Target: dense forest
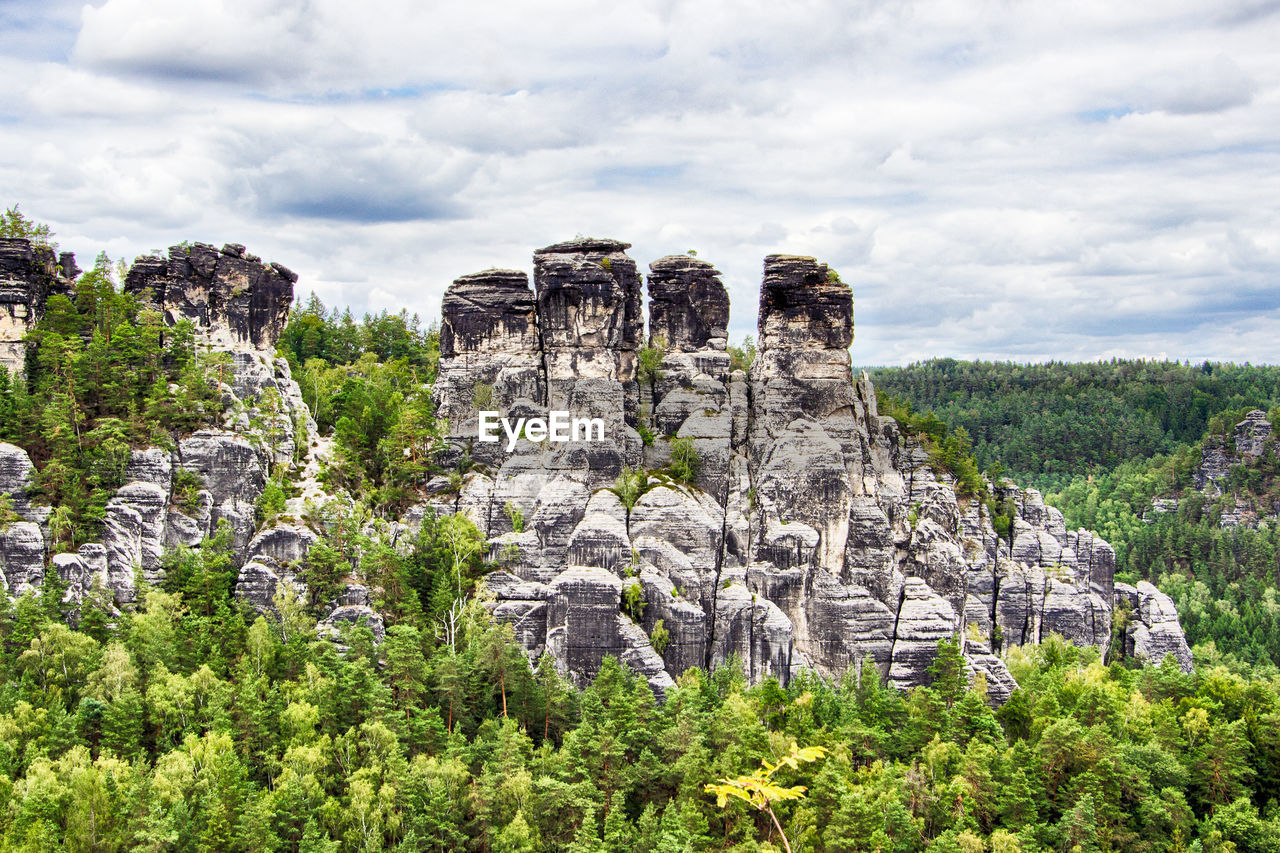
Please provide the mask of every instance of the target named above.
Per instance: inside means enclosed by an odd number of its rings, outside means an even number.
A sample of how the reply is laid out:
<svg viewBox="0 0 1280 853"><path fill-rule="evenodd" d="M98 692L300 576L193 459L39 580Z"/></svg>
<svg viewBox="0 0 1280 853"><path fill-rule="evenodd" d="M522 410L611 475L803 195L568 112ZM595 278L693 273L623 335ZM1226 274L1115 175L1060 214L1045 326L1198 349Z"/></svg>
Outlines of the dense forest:
<svg viewBox="0 0 1280 853"><path fill-rule="evenodd" d="M1119 580L1149 579L1174 598L1189 644L1207 643L1255 664L1280 665L1280 529L1274 518L1280 497L1280 465L1273 442L1260 458L1240 461L1218 495L1201 493L1193 484L1207 440L1230 448L1234 428L1252 408L1265 410L1275 422L1280 368L1213 364L1117 361L1089 364L1022 365L941 360L875 372L884 412L936 434L969 437L978 463L990 472L1048 488L1047 499L1064 511L1069 528L1083 527L1098 532L1116 548ZM1170 502L1163 513L1152 506L1155 498ZM1244 508L1245 524L1230 523Z"/></svg>
<svg viewBox="0 0 1280 853"><path fill-rule="evenodd" d="M907 402L920 411L931 411L952 429L963 428L972 439L973 452L984 471L999 462L1004 473L1019 482L1048 491L1060 490L1076 475L1104 474L1125 462L1175 452L1182 445L1200 440L1215 414L1245 408L1269 409L1280 402L1280 367L1206 363L1196 366L1183 363L1134 360L1026 365L1007 362L978 362L937 359L899 368L879 368L869 372L878 390Z"/></svg>
<svg viewBox="0 0 1280 853"><path fill-rule="evenodd" d="M999 709L989 707L982 678L970 684L957 645L940 641L931 684L905 693L885 687L873 666L828 683L814 676L747 686L736 665L685 672L663 702L612 658L582 690L564 681L547 657L531 662L488 611L480 533L462 516L426 517L409 543L392 545L386 521L434 470L431 454L414 454L440 433L429 399L439 349L434 331L406 313L353 318L312 298L298 305L280 342L318 424L335 445L327 476L355 500L314 520L320 537L299 568L307 596L282 585L270 612L259 612L231 594L236 575L227 527L196 548L169 552L160 586L140 588L137 608L119 613L99 590L79 605L65 600L56 576L0 608L0 851L439 851L621 853L697 851L849 851L1243 853L1280 849L1280 674L1247 649L1222 641L1197 647L1197 671L1104 660L1058 639L1005 653L1020 689ZM119 289L119 271L104 257L37 326L26 377L0 376L0 431L34 456L38 497L53 507L54 550L70 548L92 530L133 446L168 442L219 417L227 363L198 352L183 327L164 329ZM1214 508L1187 500L1151 528L1103 507L1126 501L1134 512L1168 481L1182 482L1192 450L1083 481L1106 492L1064 495L1071 512L1177 538L1195 512L1212 521ZM925 441L933 460L981 497L974 429L898 402L895 413ZM351 576L368 586L390 627L381 643L366 626L317 631L324 603ZM1261 527L1240 567L1270 586L1251 588L1260 612L1278 610ZM278 471L261 510L264 523L293 485ZM1241 475L1241 487L1265 493L1269 471ZM1133 573L1143 544L1135 532L1125 560Z"/></svg>

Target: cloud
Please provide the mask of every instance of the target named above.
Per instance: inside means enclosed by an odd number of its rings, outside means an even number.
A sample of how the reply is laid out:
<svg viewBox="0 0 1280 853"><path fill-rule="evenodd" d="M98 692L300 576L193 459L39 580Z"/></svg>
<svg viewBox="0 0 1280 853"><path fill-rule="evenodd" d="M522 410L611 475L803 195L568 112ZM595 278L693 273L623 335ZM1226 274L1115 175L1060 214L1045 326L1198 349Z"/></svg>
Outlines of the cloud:
<svg viewBox="0 0 1280 853"><path fill-rule="evenodd" d="M639 264L692 248L723 271L732 298L731 336L753 332L763 255L780 250L812 254L833 265L854 288L858 322L855 361L885 364L934 355L1081 359L1116 351L1178 355L1280 361L1280 327L1272 295L1280 251L1271 223L1280 218L1280 67L1276 3L1175 0L1165 4L1080 3L1067 16L1044 4L986 4L965 0L770 3L753 0L592 0L340 3L333 0L106 0L90 7L23 2L0 5L0 16L48 46L0 53L0 179L24 210L51 221L68 248L128 256L185 239L241 243L300 272L300 288L360 311L398 305L436 316L444 287L459 275L493 265L529 268L532 249L578 233L626 238Z"/></svg>

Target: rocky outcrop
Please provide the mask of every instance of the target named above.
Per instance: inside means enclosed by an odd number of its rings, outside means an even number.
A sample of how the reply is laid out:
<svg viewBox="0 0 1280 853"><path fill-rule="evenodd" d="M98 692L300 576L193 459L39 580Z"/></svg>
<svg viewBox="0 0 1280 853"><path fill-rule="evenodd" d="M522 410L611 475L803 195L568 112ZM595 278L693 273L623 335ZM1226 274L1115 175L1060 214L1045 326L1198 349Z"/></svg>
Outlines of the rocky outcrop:
<svg viewBox="0 0 1280 853"><path fill-rule="evenodd" d="M58 294L69 294L74 280L79 273L72 253L55 256L53 249L22 238L0 238L0 367L17 374L24 370L26 347L24 337L42 317L49 297Z"/></svg>
<svg viewBox="0 0 1280 853"><path fill-rule="evenodd" d="M1246 414L1245 419L1236 425L1228 443L1227 438L1221 435L1212 435L1205 438L1202 450L1202 460L1194 475L1194 487L1213 496L1223 495L1223 486L1235 468L1255 462L1263 456L1269 446L1274 442L1272 426L1265 411L1253 410Z"/></svg>
<svg viewBox="0 0 1280 853"><path fill-rule="evenodd" d="M581 238L536 251L531 282L524 272L493 269L455 279L444 297L435 409L449 427L442 462L458 471L427 483L421 504L387 525L389 542L402 548L428 513L465 513L487 539L486 555L498 568L486 577L484 600L534 660L545 653L577 684L589 683L607 655L616 656L662 696L686 669L736 663L748 679L788 681L805 668L833 678L868 665L902 689L928 683L940 639L958 640L968 671L997 703L1017 688L1000 655L1008 646L1039 643L1051 633L1107 651L1116 599L1133 613L1124 633L1126 654L1191 662L1170 602L1150 586L1115 585L1111 546L1086 531L1071 531L1037 491L995 483L998 498L1016 510L1008 537L997 535L983 505L958 498L953 482L933 469L928 452L876 409L874 387L851 371L853 293L831 269L812 258L779 254L765 258L756 357L748 371L736 370L726 349L729 302L715 267L691 256L664 257L649 266L649 327L646 339L640 273L621 241ZM332 440L318 438L287 364L272 354L292 295L294 275L234 247L194 244L136 263L125 286L172 322L190 320L207 343L231 353L223 386L225 422L180 439L175 448L135 451L122 488L108 501L103 539L52 561L76 601L100 584L124 607L136 596L135 579L161 580L165 548L197 545L224 523L230 527L239 596L257 610L269 610L282 589L306 593L304 562L317 537L319 505L344 499L324 494L319 471ZM0 485L19 515L0 534L0 566L11 594L41 583L44 518L28 498L32 466L19 449L0 445ZM340 640L347 625L365 624L380 642L386 627L357 564L318 630ZM260 530L254 506L277 466L298 470L301 492L274 523ZM1235 442L1247 454L1270 440L1253 416ZM562 414L589 427L576 440L547 426ZM481 431L492 415L513 423L488 442Z"/></svg>
<svg viewBox="0 0 1280 853"><path fill-rule="evenodd" d="M1117 598L1129 612L1129 622L1124 632L1125 656L1136 657L1159 663L1171 654L1184 673L1191 671L1193 664L1191 653L1180 625L1173 601L1149 582L1141 581L1135 586L1121 583L1114 584Z"/></svg>
<svg viewBox="0 0 1280 853"><path fill-rule="evenodd" d="M124 291L137 295L144 304L162 313L167 324L172 325L181 320L188 320L212 347L229 351L252 349L272 353L291 308L297 275L278 263L267 264L238 244L225 244L220 251L210 245L196 242L169 247L167 258L147 256L136 259L124 282Z"/></svg>
<svg viewBox="0 0 1280 853"><path fill-rule="evenodd" d="M651 272L648 278L650 342L673 352L694 352L705 349L724 351L727 345L727 328L729 316L729 298L718 271L710 264L688 255L672 255L652 262L649 266Z"/></svg>
<svg viewBox="0 0 1280 853"><path fill-rule="evenodd" d="M1115 553L1088 531L1067 532L1062 516L1035 491L999 484L1018 512L1010 539L997 536L983 506L958 501L953 484L932 470L928 454L876 410L874 388L851 372L852 294L836 274L812 258L776 254L766 259L760 305L759 352L748 374L732 371L725 347L728 302L714 266L689 256L670 256L650 264L650 351L641 354L637 275L624 242L580 238L535 253L533 291L519 272L489 271L457 279L445 297L438 407L449 414L453 452L485 463L487 471L467 475L461 490L430 502L437 512L466 512L489 537L488 553L503 569L491 576L495 617L509 623L531 656L547 653L578 682L590 679L607 653L629 662L658 690L685 669L737 661L748 678L786 681L804 667L833 677L870 660L893 685L926 684L939 638L958 639L972 677L981 676L992 701L1003 701L1016 686L998 653L1010 644L1038 643L1051 633L1106 651L1111 634ZM542 416L557 408L606 421L606 447L520 439L510 448L479 443L476 416L486 406L512 418ZM692 483L677 483L654 471L670 464L675 443L687 438L700 461ZM620 471L648 469L625 506L610 489ZM519 509L526 527L514 531L507 508ZM1160 651L1145 634L1134 654Z"/></svg>

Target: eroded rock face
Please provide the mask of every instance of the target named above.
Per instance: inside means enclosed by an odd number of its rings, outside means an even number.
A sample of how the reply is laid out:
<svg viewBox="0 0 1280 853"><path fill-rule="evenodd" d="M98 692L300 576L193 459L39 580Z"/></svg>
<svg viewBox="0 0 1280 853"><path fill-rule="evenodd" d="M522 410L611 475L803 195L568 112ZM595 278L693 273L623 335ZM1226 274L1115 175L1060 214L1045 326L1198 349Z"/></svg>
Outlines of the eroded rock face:
<svg viewBox="0 0 1280 853"><path fill-rule="evenodd" d="M1179 623L1173 601L1149 582L1141 581L1135 587L1121 583L1115 584L1117 598L1124 600L1131 610L1131 620L1125 634L1125 654L1159 663L1172 654L1183 672L1190 672L1193 667L1192 657Z"/></svg>
<svg viewBox="0 0 1280 853"><path fill-rule="evenodd" d="M441 377L461 377L436 395L460 399L460 423L476 409L467 389L478 366L519 365L518 393L493 393L494 407L525 414L557 406L608 417L616 447L572 450L520 441L513 452L493 455L495 470L480 489L468 484L446 509L467 512L490 536L489 554L505 567L493 585L496 616L510 623L530 655L547 652L580 683L592 678L606 653L630 662L657 690L685 669L739 660L747 677L788 679L803 667L834 677L869 660L890 683L905 687L926 683L939 639L958 639L972 677L982 676L991 702L1002 702L1016 687L998 652L1011 644L1038 643L1052 632L1105 651L1110 639L1115 557L1109 545L1088 532L1067 532L1061 514L1034 491L998 486L1017 508L1010 540L997 536L982 506L957 500L953 484L934 473L927 453L877 412L872 384L851 372L852 296L846 284L813 258L779 255L766 258L759 329L760 350L749 376L731 371L722 336L729 316L718 275L711 265L687 256L666 257L650 265L650 342L663 341L666 353L657 369L637 370L638 321L636 268L618 241L579 240L542 249L535 257L534 299L519 274L492 272L458 279L446 300L446 324L458 327L441 365ZM623 466L656 469L670 464L676 439L692 441L701 464L692 484L671 484L653 476L628 507L607 489ZM1151 616L1160 627L1135 638L1135 654L1157 654L1177 624ZM519 508L526 527L517 533L501 509ZM624 597L643 608L636 621L621 613ZM647 434L637 453L636 432Z"/></svg>
<svg viewBox="0 0 1280 853"><path fill-rule="evenodd" d="M53 250L22 238L0 238L0 366L14 373L21 373L24 368L26 349L24 337L42 317L49 297L58 294L69 294L74 280L78 274L73 253L65 253L56 258Z"/></svg>
<svg viewBox="0 0 1280 853"><path fill-rule="evenodd" d="M254 349L272 353L292 305L296 274L277 263L265 264L239 244L225 244L220 251L210 245L198 242L169 247L167 258L143 257L136 260L125 280L125 291L139 296L143 303L162 313L169 325L185 318L216 348L231 350Z"/></svg>
<svg viewBox="0 0 1280 853"><path fill-rule="evenodd" d="M729 298L718 271L710 264L688 255L672 255L650 263L651 273L648 278L648 293L650 298L649 335L651 343L661 342L670 352L695 352L702 349L723 350L727 347L727 327L729 315Z"/></svg>
<svg viewBox="0 0 1280 853"><path fill-rule="evenodd" d="M684 670L738 661L748 679L789 679L804 668L832 678L870 663L887 682L905 688L927 683L939 639L957 639L972 677L984 680L990 701L1001 702L1017 687L999 655L1007 646L1040 642L1051 633L1107 651L1115 599L1135 613L1124 638L1127 654L1191 662L1170 601L1151 586L1116 586L1111 546L1086 531L1067 532L1061 514L1034 491L996 484L1017 510L1009 537L997 536L983 506L958 498L953 483L933 470L927 451L876 410L874 387L851 372L852 292L814 258L777 254L765 259L757 356L748 373L733 369L725 345L729 302L714 266L689 256L670 256L650 264L650 343L664 342L662 362L639 367L643 324L639 273L620 240L578 239L537 251L532 286L522 271L490 270L456 279L445 295L436 404L450 426L448 454L478 463L457 485L442 477L427 486L423 502L389 527L395 548L413 536L425 512L466 514L487 538L486 556L501 568L486 577L494 617L510 625L532 661L545 652L577 683L587 684L610 654L643 677L660 697ZM286 269L265 266L235 245L219 251L197 244L135 265L130 287L173 319L192 318L210 341L233 351L226 423L185 437L174 450L135 451L123 486L108 504L104 540L52 562L76 600L101 583L124 605L133 600L135 573L158 582L164 548L197 545L223 521L231 526L240 598L266 611L283 585L305 594L301 567L317 535L300 520L308 504L295 498L284 517L259 530L254 507L273 465L296 466L307 501L327 501L318 476L327 440L318 439L287 365L268 352L284 320L277 303L294 282ZM0 562L9 594L42 582L42 512L27 499L32 467L21 450L0 444L0 483L22 518L0 533ZM604 441L553 443L522 433L513 441L479 442L479 411L527 419L558 410L605 423ZM379 641L386 628L358 564L319 630L339 638L344 624L366 623ZM687 442L700 463L689 483L659 472ZM1270 439L1255 417L1241 425L1236 444L1247 450ZM648 469L627 488L616 487L625 470Z"/></svg>

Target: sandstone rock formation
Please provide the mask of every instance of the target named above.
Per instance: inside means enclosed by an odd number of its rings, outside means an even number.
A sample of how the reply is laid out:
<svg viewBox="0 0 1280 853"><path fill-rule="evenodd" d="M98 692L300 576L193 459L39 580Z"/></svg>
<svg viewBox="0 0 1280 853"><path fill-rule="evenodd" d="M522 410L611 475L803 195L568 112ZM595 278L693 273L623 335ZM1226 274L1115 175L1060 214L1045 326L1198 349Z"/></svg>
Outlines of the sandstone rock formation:
<svg viewBox="0 0 1280 853"><path fill-rule="evenodd" d="M577 684L591 681L606 655L616 655L662 695L686 669L736 663L748 678L787 681L804 668L833 678L871 663L883 679L902 688L927 683L939 638L958 639L971 675L984 678L991 701L1002 701L1016 686L998 652L1010 645L1037 643L1051 633L1107 651L1115 602L1129 610L1125 652L1191 664L1171 603L1150 585L1116 585L1111 546L1086 531L1067 532L1062 516L1035 491L996 483L997 494L1017 508L1010 536L997 536L984 506L959 499L948 477L933 470L926 450L878 412L871 382L852 373L853 307L851 289L814 258L775 254L765 259L760 302L759 353L748 371L734 370L727 348L728 294L713 265L689 256L662 257L648 268L649 326L646 336L640 274L623 241L578 238L534 253L532 282L520 271L488 270L456 279L444 297L436 407L448 424L445 464L463 463L464 477L429 482L421 504L390 525L394 536L411 536L426 512L467 514L488 540L487 557L499 567L485 578L495 617L509 625L532 659L546 652ZM136 262L125 285L172 322L191 320L206 343L232 353L224 390L225 422L180 439L175 448L135 450L123 487L108 502L102 540L51 560L74 601L100 586L123 608L136 599L136 578L159 581L165 549L197 545L223 523L229 525L238 572L236 595L266 611L281 591L307 592L298 569L318 535L303 508L329 500L318 479L331 440L319 438L286 363L272 353L292 298L293 273L230 246L188 245ZM32 465L20 448L0 444L0 492L8 494L17 517L0 525L0 576L11 596L44 582L46 510L31 502ZM562 411L604 425L603 440L554 441L522 432L512 441L479 441L480 411L527 419ZM341 623L363 622L381 639L386 628L356 567L319 629L338 637ZM274 524L260 530L253 507L277 464L300 472L302 494ZM662 471L684 446L693 446L700 464L687 483ZM24 291L31 306L62 285L55 272ZM613 488L625 473L632 487Z"/></svg>
<svg viewBox="0 0 1280 853"><path fill-rule="evenodd" d="M43 315L48 298L56 294L68 294L78 271L73 253L64 253L56 259L52 249L21 238L0 238L0 367L16 373L24 369L26 348L23 339Z"/></svg>
<svg viewBox="0 0 1280 853"><path fill-rule="evenodd" d="M491 270L455 280L444 298L438 409L448 413L453 457L480 461L455 495L436 483L436 512L466 512L489 538L489 553L503 568L488 578L496 616L510 624L532 658L546 652L579 683L592 677L607 653L629 662L660 693L685 669L736 660L751 680L774 676L785 682L803 667L835 677L870 660L891 683L903 687L926 683L939 638L958 638L972 674L982 673L994 702L1016 687L997 652L1003 646L1038 642L1052 632L1106 651L1112 634L1114 552L1088 531L1067 532L1062 516L1035 491L997 485L1018 509L1011 538L997 536L982 506L958 501L952 483L931 469L927 453L876 411L874 388L851 374L852 294L833 272L812 258L774 254L765 260L759 323L760 351L748 374L732 370L726 343L729 299L714 266L688 256L671 256L649 265L649 342L661 365L640 371L639 284L635 265L619 241L579 239L536 252L532 292L522 272ZM572 444L519 440L514 448L477 441L477 415L482 407L520 418L559 409L606 420L608 442ZM1171 650L1186 667L1162 602L1136 607L1129 653L1158 657ZM676 439L691 441L701 462L694 481L682 484L654 471L669 463ZM649 470L628 506L610 489L620 472ZM528 528L513 531L506 505L519 508Z"/></svg>
<svg viewBox="0 0 1280 853"><path fill-rule="evenodd" d="M161 312L169 325L181 320L189 320L213 347L230 351L251 348L272 352L293 301L293 286L298 276L278 263L263 264L260 258L247 252L242 244L226 244L219 250L203 242L170 246L167 258L144 256L134 262L124 284L126 292L138 295L144 304Z"/></svg>

